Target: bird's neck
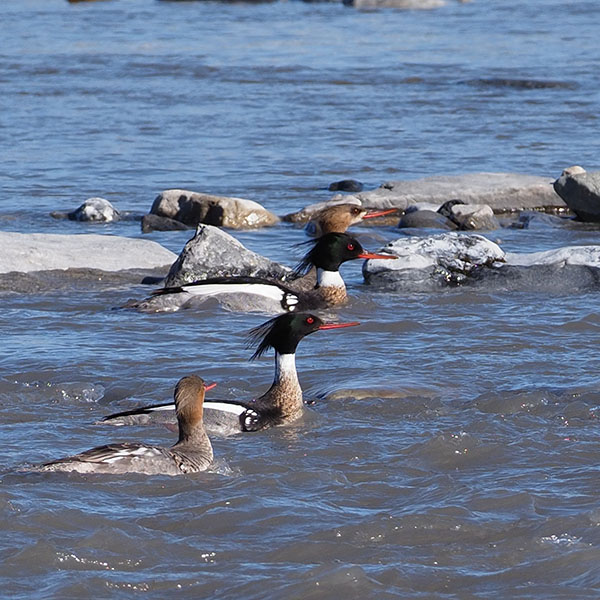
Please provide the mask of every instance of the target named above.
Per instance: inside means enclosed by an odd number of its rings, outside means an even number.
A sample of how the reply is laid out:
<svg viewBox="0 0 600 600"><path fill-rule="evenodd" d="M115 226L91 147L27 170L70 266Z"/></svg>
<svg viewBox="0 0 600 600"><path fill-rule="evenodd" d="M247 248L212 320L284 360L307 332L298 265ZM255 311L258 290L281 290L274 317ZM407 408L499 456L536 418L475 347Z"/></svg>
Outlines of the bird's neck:
<svg viewBox="0 0 600 600"><path fill-rule="evenodd" d="M260 399L261 403L280 410L284 418L289 419L296 418L301 413L303 405L302 398L302 391L299 382L295 364L295 353L290 353L282 354L275 352L275 366L274 379L270 388Z"/></svg>
<svg viewBox="0 0 600 600"><path fill-rule="evenodd" d="M330 287L341 288L345 290L345 284L338 269L333 271L317 268L317 288Z"/></svg>

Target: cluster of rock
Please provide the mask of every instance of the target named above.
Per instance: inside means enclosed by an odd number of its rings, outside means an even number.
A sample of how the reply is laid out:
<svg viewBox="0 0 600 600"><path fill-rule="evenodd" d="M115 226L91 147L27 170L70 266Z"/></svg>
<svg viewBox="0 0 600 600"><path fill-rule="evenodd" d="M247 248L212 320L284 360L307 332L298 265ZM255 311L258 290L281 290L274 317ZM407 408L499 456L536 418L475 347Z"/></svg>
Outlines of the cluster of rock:
<svg viewBox="0 0 600 600"><path fill-rule="evenodd" d="M338 204L356 204L369 210L398 209L386 224L414 230L387 245L384 250L400 257L399 261L367 261L363 271L366 283L397 289L429 289L433 286L462 284L492 278L504 285L542 280L561 269L563 281L568 281L567 272L591 284L597 284L600 256L598 247L569 248L527 255L506 254L494 243L479 235L451 232L440 235L415 236L414 228L458 230L493 230L502 224L499 216L524 212L518 224L526 227L534 213L546 212L565 215L570 210L581 220L600 221L600 172L587 173L582 167L569 167L555 182L543 177L503 173L481 173L431 177L409 181L390 181L373 190L359 191L363 185L353 180L332 183L332 188L358 191L335 195L328 201L310 205L282 217L286 221L305 223L324 208ZM54 269L87 268L108 271L161 268L163 275L170 264L166 285L175 286L210 277L233 275L267 277L286 280L292 276L289 268L250 251L219 227L250 228L276 224L279 218L254 201L179 190L167 190L157 197L145 218L175 228L197 227L196 233L188 242L178 257L155 243L112 236L70 236L0 233L4 251L0 272L28 272ZM71 213L52 213L57 217L104 223L123 219L125 215L103 198L90 198Z"/></svg>

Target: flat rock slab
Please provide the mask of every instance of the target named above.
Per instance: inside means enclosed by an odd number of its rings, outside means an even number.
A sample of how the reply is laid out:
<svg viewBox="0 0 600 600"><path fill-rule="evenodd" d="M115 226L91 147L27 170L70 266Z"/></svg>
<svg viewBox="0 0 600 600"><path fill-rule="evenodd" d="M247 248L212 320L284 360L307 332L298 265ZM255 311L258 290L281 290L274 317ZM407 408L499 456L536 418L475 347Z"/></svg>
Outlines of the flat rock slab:
<svg viewBox="0 0 600 600"><path fill-rule="evenodd" d="M96 269L104 271L116 271L134 269L152 269L172 264L177 255L153 241L106 235L90 234L65 235L59 234L28 234L8 232L0 232L0 246L2 250L0 257L0 273L73 269Z"/></svg>
<svg viewBox="0 0 600 600"><path fill-rule="evenodd" d="M278 222L279 218L258 203L247 199L217 196L178 189L170 189L162 192L155 200L149 213L178 221L187 225L196 226L200 224L206 224L225 227L233 229L253 229L272 225Z"/></svg>
<svg viewBox="0 0 600 600"><path fill-rule="evenodd" d="M578 166L574 166L564 170L560 178L554 182L554 189L558 193L568 206L577 216L578 220L593 222L600 222L600 172L587 172L582 168Z"/></svg>
<svg viewBox="0 0 600 600"><path fill-rule="evenodd" d="M449 200L458 199L467 204L489 205L495 213L507 213L525 210L541 210L551 212L563 211L567 209L566 204L554 190L553 179L532 175L509 173L491 173L481 172L461 175L442 175L413 180L391 181L384 183L377 189L358 193L343 198L345 202L358 202L370 210L380 210L388 208L395 208L405 211L409 206L421 203L429 203L438 206ZM324 208L328 203L319 203L285 216L283 219L294 222L306 222L315 211ZM332 202L340 202L340 196L334 196Z"/></svg>

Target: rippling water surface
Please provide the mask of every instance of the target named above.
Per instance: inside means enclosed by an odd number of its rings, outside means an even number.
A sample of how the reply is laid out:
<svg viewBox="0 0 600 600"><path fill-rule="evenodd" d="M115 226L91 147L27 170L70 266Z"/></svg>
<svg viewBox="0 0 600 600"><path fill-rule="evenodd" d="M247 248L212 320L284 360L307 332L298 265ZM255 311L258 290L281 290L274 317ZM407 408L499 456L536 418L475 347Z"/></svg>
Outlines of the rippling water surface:
<svg viewBox="0 0 600 600"><path fill-rule="evenodd" d="M170 444L172 432L150 428L113 429L92 425L104 413L169 398L177 378L193 371L218 384L214 396L243 399L261 394L272 379L271 357L249 363L244 337L264 316L226 313L217 308L149 316L111 308L148 293L134 276L60 277L25 295L14 282L2 286L0 389L0 497L2 594L12 598L164 597L249 598L596 598L600 593L600 558L598 341L600 330L597 288L539 293L465 288L418 294L379 292L363 285L359 264L342 267L354 301L330 317L363 322L360 328L314 334L301 343L297 362L306 398L315 402L296 426L215 441L215 471L190 477L108 477L23 472L22 468L115 439ZM103 196L134 215L146 213L158 191L175 187L252 198L280 215L329 197L330 181L353 177L374 188L385 180L474 171L512 171L555 177L571 163L598 169L597 123L600 112L596 2L546 0L455 3L434 11L359 11L334 3L277 2L261 4L127 0L72 4L59 0L9 0L3 3L0 116L3 159L0 165L0 229L24 232L92 232L141 237L136 220L97 226L51 219L50 210L72 210L89 196ZM528 230L501 230L490 234L506 251L529 252L570 245L597 243L598 229L537 218ZM294 263L303 232L284 224L263 231L235 233L247 246L280 261ZM147 236L179 253L190 232L158 232ZM373 248L400 235L391 228L356 230Z"/></svg>

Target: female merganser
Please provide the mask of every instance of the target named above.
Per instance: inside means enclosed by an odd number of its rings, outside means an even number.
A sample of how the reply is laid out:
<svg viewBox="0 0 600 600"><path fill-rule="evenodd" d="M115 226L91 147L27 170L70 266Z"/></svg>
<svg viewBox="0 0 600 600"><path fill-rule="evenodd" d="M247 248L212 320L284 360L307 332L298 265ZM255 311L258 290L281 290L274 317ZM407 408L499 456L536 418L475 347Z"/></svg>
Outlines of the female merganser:
<svg viewBox="0 0 600 600"><path fill-rule="evenodd" d="M121 443L105 445L88 450L79 454L47 463L36 469L43 471L74 471L82 473L110 473L115 474L134 473L174 475L204 471L209 467L213 460L212 446L203 426L203 407L205 392L217 384L206 385L202 378L193 375L184 377L177 384L174 394L174 408L179 427L179 438L176 444L169 448L132 443Z"/></svg>
<svg viewBox="0 0 600 600"><path fill-rule="evenodd" d="M358 322L342 323L326 323L313 314L287 313L270 320L252 330L249 337L250 345L257 345L256 350L250 360L258 358L271 348L275 350L275 370L273 383L267 392L258 398L247 402L225 401L206 401L204 405L204 422L208 431L225 435L233 433L256 431L292 422L302 415L303 407L302 391L298 379L295 363L295 352L300 341L306 336L317 331L357 326ZM173 403L166 403L114 414L104 418L102 422L115 425L141 425L173 422Z"/></svg>
<svg viewBox="0 0 600 600"><path fill-rule="evenodd" d="M285 284L279 281L254 277L220 277L201 280L180 286L167 287L154 291L153 296L163 296L173 294L183 294L185 299L174 304L178 308L189 305L196 299L203 299L207 297L227 295L226 299L233 303L233 308L246 311L250 310L271 311L277 312L323 308L342 304L347 300L346 287L339 272L340 264L355 259L397 259L395 255L367 253L355 238L343 233L329 233L317 239L312 248L304 257L293 272L298 278L308 273L313 266L317 269L316 284L313 289L303 289L300 283ZM247 294L261 297L264 303L249 304Z"/></svg>
<svg viewBox="0 0 600 600"><path fill-rule="evenodd" d="M384 216L396 212L396 208L368 212L366 209L359 205L353 204L335 204L327 207L319 211L312 216L305 228L306 233L313 236L320 236L329 233L345 233L349 227L362 221L362 220Z"/></svg>

